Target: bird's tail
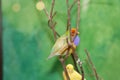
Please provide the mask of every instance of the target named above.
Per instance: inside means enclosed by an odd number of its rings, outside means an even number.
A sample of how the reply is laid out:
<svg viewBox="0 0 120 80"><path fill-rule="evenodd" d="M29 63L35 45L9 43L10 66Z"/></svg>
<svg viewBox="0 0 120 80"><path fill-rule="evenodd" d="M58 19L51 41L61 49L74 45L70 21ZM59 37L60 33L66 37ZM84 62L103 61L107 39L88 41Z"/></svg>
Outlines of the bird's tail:
<svg viewBox="0 0 120 80"><path fill-rule="evenodd" d="M52 53L48 56L47 60L55 56L57 56L57 54L54 54Z"/></svg>
<svg viewBox="0 0 120 80"><path fill-rule="evenodd" d="M54 56L50 54L47 59L47 60L53 57Z"/></svg>

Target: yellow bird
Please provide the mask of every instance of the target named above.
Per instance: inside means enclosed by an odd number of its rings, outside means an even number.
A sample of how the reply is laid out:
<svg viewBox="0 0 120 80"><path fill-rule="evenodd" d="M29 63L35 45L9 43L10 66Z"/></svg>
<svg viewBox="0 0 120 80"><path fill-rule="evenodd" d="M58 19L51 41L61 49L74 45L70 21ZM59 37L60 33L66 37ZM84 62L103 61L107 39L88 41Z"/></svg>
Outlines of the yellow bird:
<svg viewBox="0 0 120 80"><path fill-rule="evenodd" d="M68 64L66 67L70 80L82 80L82 77L78 72L74 70L74 68L72 64ZM64 71L63 70L63 74L64 80L67 80L67 78Z"/></svg>
<svg viewBox="0 0 120 80"><path fill-rule="evenodd" d="M76 32L78 31L74 28L72 28L70 32L68 31L63 35L59 38L57 39L51 51L51 53L48 58L48 59L53 57L56 56L62 55L66 55L68 49L68 45L66 40L68 39L69 44L70 42L70 34L69 34L71 31L71 37L75 39L74 40L72 44L75 49L76 47L79 43L79 39L80 40L78 36L79 32ZM72 53L72 49L71 50L70 48L69 53Z"/></svg>

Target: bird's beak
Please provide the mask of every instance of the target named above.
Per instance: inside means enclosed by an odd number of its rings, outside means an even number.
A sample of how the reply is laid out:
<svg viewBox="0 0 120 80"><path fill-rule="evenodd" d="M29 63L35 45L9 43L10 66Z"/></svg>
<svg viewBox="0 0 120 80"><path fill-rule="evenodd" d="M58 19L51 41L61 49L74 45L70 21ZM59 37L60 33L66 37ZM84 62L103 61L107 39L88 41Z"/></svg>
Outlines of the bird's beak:
<svg viewBox="0 0 120 80"><path fill-rule="evenodd" d="M78 35L81 33L77 32L77 36Z"/></svg>

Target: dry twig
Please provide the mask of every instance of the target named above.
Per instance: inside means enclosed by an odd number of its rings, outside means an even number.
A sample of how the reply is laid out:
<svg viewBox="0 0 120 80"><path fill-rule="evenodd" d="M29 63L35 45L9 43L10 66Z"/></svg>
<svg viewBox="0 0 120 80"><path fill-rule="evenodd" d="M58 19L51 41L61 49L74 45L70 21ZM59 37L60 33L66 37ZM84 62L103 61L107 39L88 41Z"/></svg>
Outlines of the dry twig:
<svg viewBox="0 0 120 80"><path fill-rule="evenodd" d="M72 54L74 63L76 68L77 68L77 71L78 69L76 65L78 64L80 68L82 75L82 80L84 80L84 71L82 65L82 63L79 58L77 54L73 48L72 46L72 50L74 50ZM80 71L78 71L78 72L79 72Z"/></svg>
<svg viewBox="0 0 120 80"><path fill-rule="evenodd" d="M46 8L45 6L44 11L46 15L48 18L48 26L52 29L54 36L55 41L57 39L57 35L59 38L60 36L56 30L53 28L55 27L57 23L53 21L53 17L56 15L56 11L54 14L53 12L55 1L56 0L52 0L52 4L50 14L49 13Z"/></svg>
<svg viewBox="0 0 120 80"><path fill-rule="evenodd" d="M85 51L85 52L87 56L88 60L90 63L92 67L92 69L96 78L96 80L99 80L99 78L95 67L94 64L93 64L88 51L87 50L86 48Z"/></svg>
<svg viewBox="0 0 120 80"><path fill-rule="evenodd" d="M77 6L78 4L77 9L77 17L76 26L77 32L79 27L80 21L80 0L77 0Z"/></svg>
<svg viewBox="0 0 120 80"><path fill-rule="evenodd" d="M77 1L78 0L74 0L73 4L70 6L70 10L72 10L73 7Z"/></svg>

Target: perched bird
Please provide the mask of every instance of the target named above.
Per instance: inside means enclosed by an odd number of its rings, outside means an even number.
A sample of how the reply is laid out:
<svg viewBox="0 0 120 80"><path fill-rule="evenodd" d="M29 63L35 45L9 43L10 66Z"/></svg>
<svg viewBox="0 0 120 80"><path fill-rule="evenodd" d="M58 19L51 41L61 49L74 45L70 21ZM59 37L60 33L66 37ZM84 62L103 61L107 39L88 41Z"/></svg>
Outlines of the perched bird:
<svg viewBox="0 0 120 80"><path fill-rule="evenodd" d="M82 80L82 76L76 71L75 72L74 68L72 64L68 64L66 67L70 80ZM64 71L63 72L63 76L64 80L67 80L67 78Z"/></svg>
<svg viewBox="0 0 120 80"><path fill-rule="evenodd" d="M68 31L63 35L59 38L57 39L54 45L48 58L48 59L54 57L52 56L66 55L68 48L68 43L70 43L70 34L69 34L71 31L71 37L73 41L71 42L73 43L71 43L74 48L76 48L76 47L79 43L80 39L78 35L80 33L78 32L77 32L76 28L72 28L70 32ZM72 49L71 50L70 48L69 53L72 53ZM67 44L67 40L68 38L68 42Z"/></svg>

